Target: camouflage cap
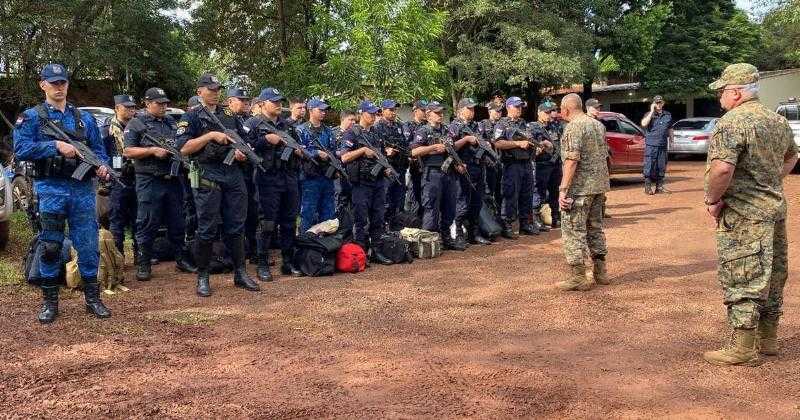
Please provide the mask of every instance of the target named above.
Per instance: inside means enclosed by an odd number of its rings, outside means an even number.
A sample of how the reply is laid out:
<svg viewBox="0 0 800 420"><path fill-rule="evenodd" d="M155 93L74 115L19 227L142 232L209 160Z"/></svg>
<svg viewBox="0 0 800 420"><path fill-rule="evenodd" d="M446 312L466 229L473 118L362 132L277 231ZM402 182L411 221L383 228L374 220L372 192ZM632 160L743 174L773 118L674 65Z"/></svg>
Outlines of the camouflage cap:
<svg viewBox="0 0 800 420"><path fill-rule="evenodd" d="M756 67L747 63L738 63L727 66L719 79L708 85L710 90L717 90L729 85L746 85L755 83L759 81L759 73Z"/></svg>

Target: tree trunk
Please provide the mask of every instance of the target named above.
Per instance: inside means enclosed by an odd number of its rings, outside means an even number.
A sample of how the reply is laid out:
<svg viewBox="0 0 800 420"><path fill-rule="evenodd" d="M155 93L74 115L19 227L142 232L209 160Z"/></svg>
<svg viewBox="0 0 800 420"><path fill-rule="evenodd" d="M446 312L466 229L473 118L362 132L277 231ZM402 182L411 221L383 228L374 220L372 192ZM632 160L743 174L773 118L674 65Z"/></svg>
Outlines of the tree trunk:
<svg viewBox="0 0 800 420"><path fill-rule="evenodd" d="M584 102L592 97L593 91L593 80L583 81L583 92L581 96Z"/></svg>
<svg viewBox="0 0 800 420"><path fill-rule="evenodd" d="M282 64L285 63L287 57L289 52L288 45L287 30L288 32L287 24L287 20L285 10L285 5L284 0L277 0L276 3L279 24L280 44L280 60Z"/></svg>

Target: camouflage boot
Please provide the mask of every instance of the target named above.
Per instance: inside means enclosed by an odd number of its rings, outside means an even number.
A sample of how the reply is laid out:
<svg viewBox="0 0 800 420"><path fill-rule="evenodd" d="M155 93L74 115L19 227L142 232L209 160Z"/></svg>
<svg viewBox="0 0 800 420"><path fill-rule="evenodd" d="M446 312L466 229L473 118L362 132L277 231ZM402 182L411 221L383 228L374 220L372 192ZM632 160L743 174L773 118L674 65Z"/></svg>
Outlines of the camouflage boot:
<svg viewBox="0 0 800 420"><path fill-rule="evenodd" d="M602 259L598 258L593 260L593 278L596 283L602 285L609 285L611 284L608 278L605 258Z"/></svg>
<svg viewBox="0 0 800 420"><path fill-rule="evenodd" d="M706 361L715 365L735 365L758 366L763 362L758 358L758 342L756 333L756 329L734 329L731 339L727 347L719 350L705 352L703 356Z"/></svg>
<svg viewBox="0 0 800 420"><path fill-rule="evenodd" d="M591 290L594 285L594 281L586 277L586 266L582 264L571 266L571 277L567 280L556 284L556 287L564 291L586 291Z"/></svg>
<svg viewBox="0 0 800 420"><path fill-rule="evenodd" d="M759 352L764 355L775 356L779 355L779 349L777 339L778 320L769 320L763 318L759 320L758 329L757 329L759 338L758 342L759 346Z"/></svg>

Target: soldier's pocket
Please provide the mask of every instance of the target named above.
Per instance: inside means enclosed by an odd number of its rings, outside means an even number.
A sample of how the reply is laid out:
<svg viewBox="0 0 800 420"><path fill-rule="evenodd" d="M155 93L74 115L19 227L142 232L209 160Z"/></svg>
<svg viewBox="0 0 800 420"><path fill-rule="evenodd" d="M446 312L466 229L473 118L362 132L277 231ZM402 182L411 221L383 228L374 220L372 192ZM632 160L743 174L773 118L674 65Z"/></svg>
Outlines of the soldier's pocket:
<svg viewBox="0 0 800 420"><path fill-rule="evenodd" d="M763 248L759 241L755 241L747 244L737 245L727 249L720 253L721 279L720 279L724 286L732 286L745 285L758 278L763 275L764 271L762 266L761 259Z"/></svg>

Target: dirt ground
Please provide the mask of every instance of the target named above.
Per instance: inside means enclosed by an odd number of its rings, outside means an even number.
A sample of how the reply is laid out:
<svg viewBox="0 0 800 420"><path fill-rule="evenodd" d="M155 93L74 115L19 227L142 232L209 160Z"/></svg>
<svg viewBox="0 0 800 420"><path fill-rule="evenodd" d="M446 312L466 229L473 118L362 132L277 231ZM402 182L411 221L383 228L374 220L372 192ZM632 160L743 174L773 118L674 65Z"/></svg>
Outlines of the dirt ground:
<svg viewBox="0 0 800 420"><path fill-rule="evenodd" d="M719 368L704 363L701 352L720 346L727 332L717 280L713 228L702 207L702 161L672 162L668 195L645 196L637 176L618 179L610 195L606 230L610 248L609 267L614 284L585 293L560 293L551 286L567 276L559 232L446 254L439 259L392 267L373 267L364 273L323 278L281 278L254 294L233 287L228 276L214 276L215 295L204 300L195 296L192 276L175 274L172 264L159 264L150 283L127 282L132 291L105 299L115 315L107 321L88 318L77 295L62 299L61 316L54 325L41 327L35 320L39 296L26 289L4 288L0 294L0 415L16 417L248 417L267 418L324 417L553 417L800 418L800 290L796 281L800 262L800 174L787 179L791 270L781 331L783 354L758 368Z"/></svg>

